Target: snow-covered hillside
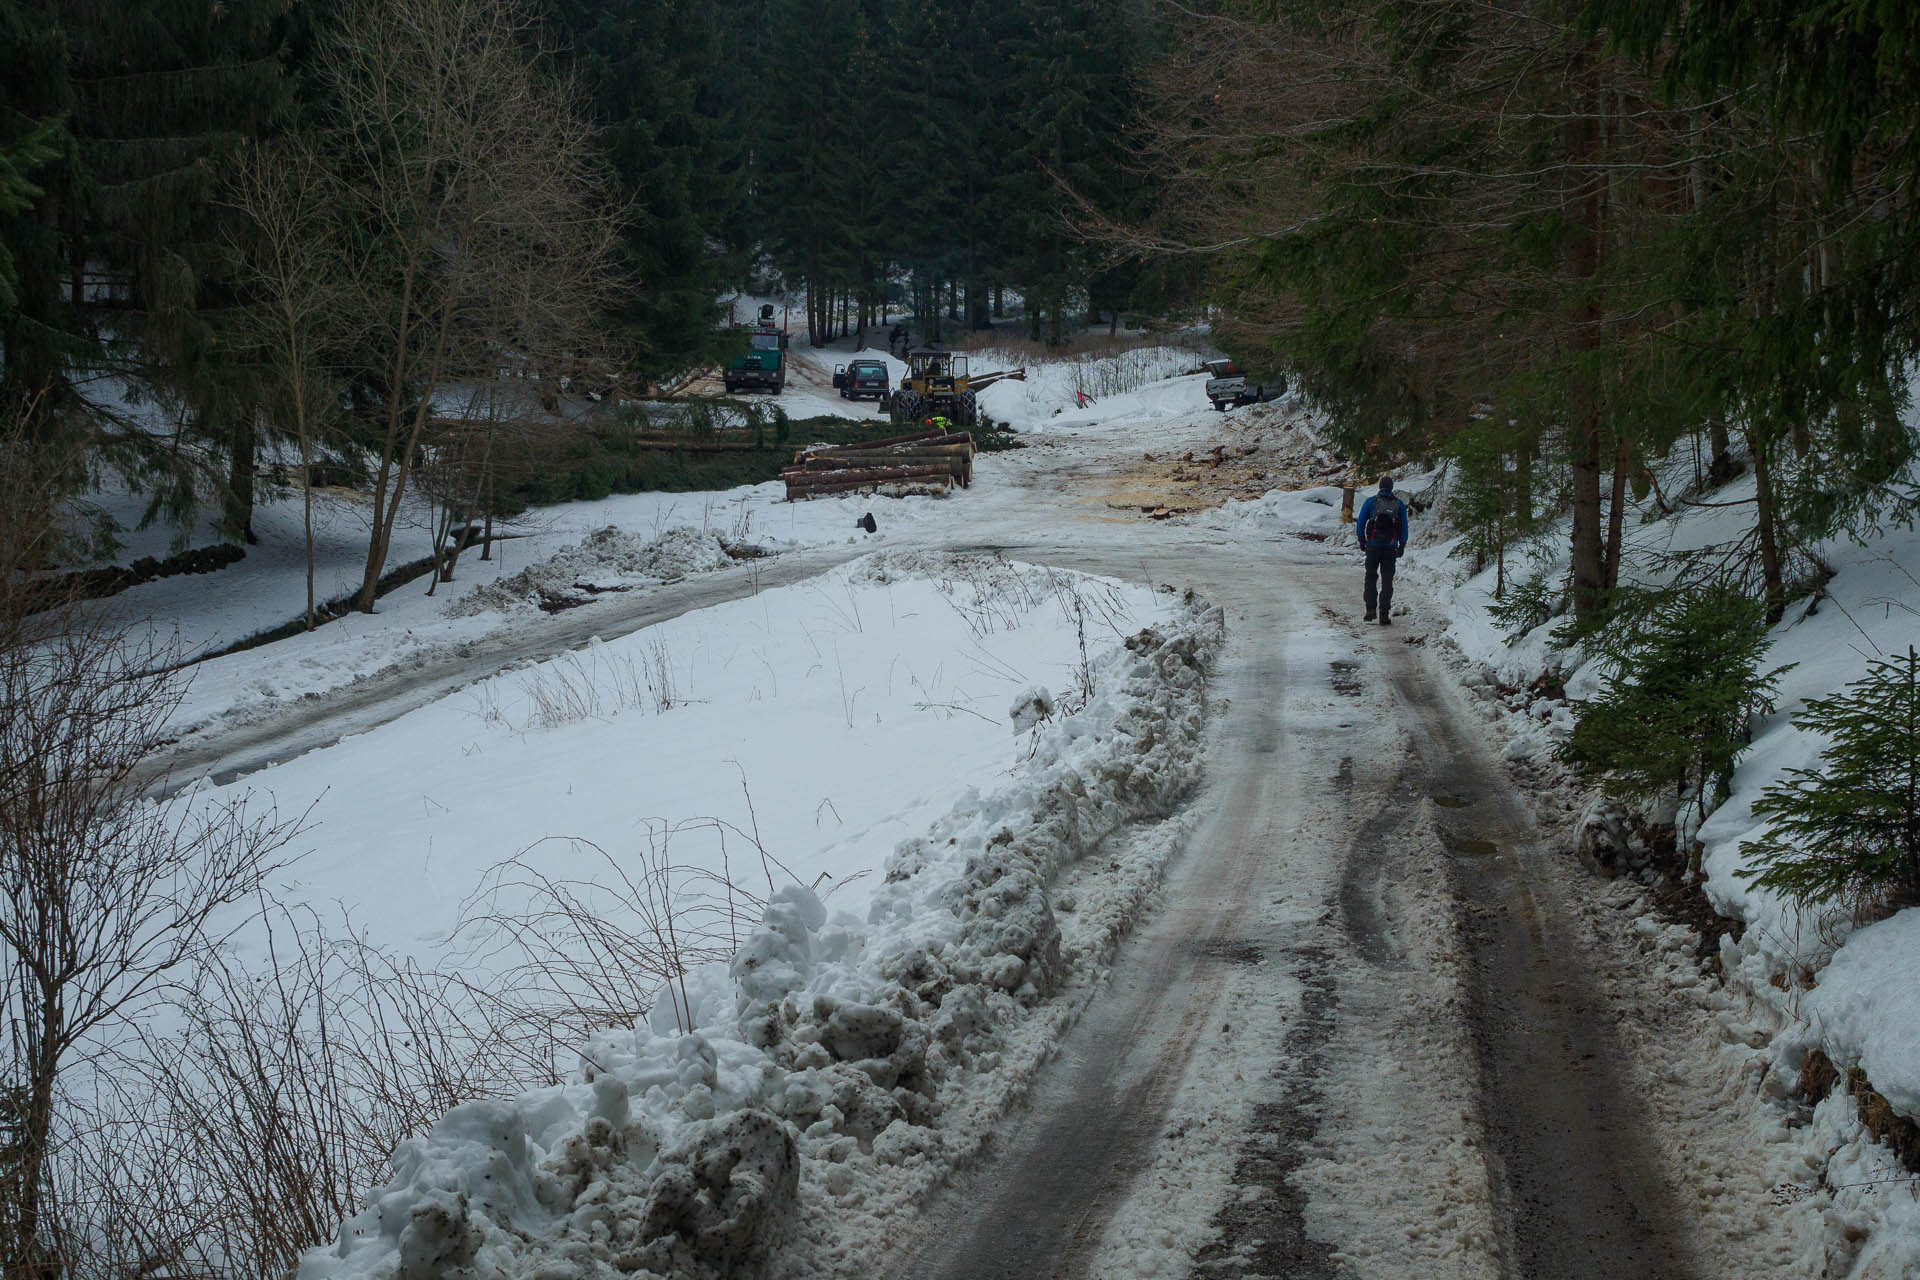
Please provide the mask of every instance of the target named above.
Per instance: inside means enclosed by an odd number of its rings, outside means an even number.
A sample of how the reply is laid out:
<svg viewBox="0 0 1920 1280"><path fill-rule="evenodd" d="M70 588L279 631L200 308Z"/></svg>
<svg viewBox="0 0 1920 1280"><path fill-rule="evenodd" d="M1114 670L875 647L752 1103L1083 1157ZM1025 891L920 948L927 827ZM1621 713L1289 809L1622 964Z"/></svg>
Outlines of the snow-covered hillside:
<svg viewBox="0 0 1920 1280"><path fill-rule="evenodd" d="M1911 907L1861 928L1850 908L1802 909L1741 877L1745 845L1765 832L1752 813L1754 801L1789 768L1816 766L1824 743L1791 722L1809 699L1830 696L1866 673L1869 663L1920 642L1920 534L1897 523L1862 540L1838 539L1808 549L1833 572L1816 596L1795 601L1774 631L1761 670L1781 668L1776 710L1761 721L1733 779L1732 796L1699 827L1707 900L1741 927L1720 940L1719 967L1739 1002L1740 1033L1756 1041L1738 1070L1759 1070L1761 1125L1784 1151L1778 1167L1782 1203L1795 1205L1806 1276L1891 1277L1920 1273L1920 1203L1913 1198L1916 1176L1866 1129L1843 1074L1857 1066L1876 1092L1911 1122L1920 1118L1920 908ZM1574 697L1591 696L1609 675L1601 663L1549 644L1555 621L1510 638L1489 613L1495 570L1463 578L1450 539L1417 536L1413 561L1440 582L1458 581L1447 597L1449 638L1498 685L1519 690L1499 712L1514 760L1542 759L1572 727L1565 704L1524 692L1553 667ZM1628 574L1657 575L1665 553L1733 542L1750 525L1751 477L1744 477L1666 516L1647 502L1628 518ZM1523 556L1509 558L1509 582L1566 571L1564 525ZM1816 1048L1837 1065L1843 1077L1810 1100L1800 1096L1803 1065ZM1693 470L1690 458L1673 459L1674 482Z"/></svg>

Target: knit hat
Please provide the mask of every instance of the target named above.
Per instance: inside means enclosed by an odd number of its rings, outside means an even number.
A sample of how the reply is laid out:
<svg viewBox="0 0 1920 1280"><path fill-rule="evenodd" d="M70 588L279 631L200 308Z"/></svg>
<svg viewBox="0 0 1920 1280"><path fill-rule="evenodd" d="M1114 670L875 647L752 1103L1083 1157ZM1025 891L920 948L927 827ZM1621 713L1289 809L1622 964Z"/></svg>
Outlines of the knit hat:
<svg viewBox="0 0 1920 1280"><path fill-rule="evenodd" d="M1393 488L1393 483L1390 476L1382 476L1379 482L1379 491L1382 493L1391 493Z"/></svg>

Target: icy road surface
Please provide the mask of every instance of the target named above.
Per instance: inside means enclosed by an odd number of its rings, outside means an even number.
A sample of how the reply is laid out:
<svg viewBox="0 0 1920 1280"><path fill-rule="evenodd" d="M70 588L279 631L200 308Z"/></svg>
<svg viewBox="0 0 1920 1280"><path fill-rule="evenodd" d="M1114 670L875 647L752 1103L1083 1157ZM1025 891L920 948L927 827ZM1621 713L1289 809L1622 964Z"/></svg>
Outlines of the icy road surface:
<svg viewBox="0 0 1920 1280"><path fill-rule="evenodd" d="M1244 556L1225 547L1135 552L1134 569L1191 585L1227 607L1234 640L1218 687L1232 703L1217 734L1201 824L1164 890L1164 909L1118 954L1108 994L1089 1008L1001 1152L950 1193L886 1273L896 1277L1200 1276L1488 1276L1681 1277L1689 1274L1648 1134L1611 1068L1621 1057L1605 1014L1582 994L1588 967L1564 927L1554 888L1533 876L1542 843L1444 672L1407 635L1352 619L1350 572L1301 542ZM1011 554L1086 569L1103 556L1023 545Z"/></svg>
<svg viewBox="0 0 1920 1280"><path fill-rule="evenodd" d="M1227 609L1230 643L1216 687L1229 704L1217 721L1197 827L1138 931L1124 943L1017 1117L998 1117L984 1154L916 1214L847 1223L854 1274L901 1277L1676 1277L1748 1274L1777 1247L1762 1223L1745 1242L1699 1231L1694 1165L1662 1141L1676 1098L1691 1106L1705 1087L1662 1078L1660 1102L1635 1057L1647 1028L1622 1029L1622 1009L1646 999L1623 978L1631 959L1596 952L1591 885L1533 819L1434 646L1442 619L1423 613L1420 575L1402 574L1400 627L1360 625L1357 564L1340 549L1337 514L1303 506L1292 531L1261 537L1202 518L1154 523L1085 495L1153 450L1205 448L1224 420L1201 408L1198 381L1183 378L1102 416L1078 411L1024 452L982 458L974 488L947 501L943 536L913 532L925 547L1003 550L1017 560L1195 589ZM548 652L754 589L736 577L582 615L555 629L514 637L510 652L477 652L253 724L218 757L224 778L385 718L546 645ZM786 582L865 549L857 543L799 554L768 570Z"/></svg>

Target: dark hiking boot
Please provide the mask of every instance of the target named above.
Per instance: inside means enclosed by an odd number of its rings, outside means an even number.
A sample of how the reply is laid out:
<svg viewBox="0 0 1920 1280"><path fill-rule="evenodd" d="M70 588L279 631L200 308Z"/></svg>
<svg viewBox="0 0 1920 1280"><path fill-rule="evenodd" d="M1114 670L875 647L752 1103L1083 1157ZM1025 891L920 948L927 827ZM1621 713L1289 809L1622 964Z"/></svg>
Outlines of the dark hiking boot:
<svg viewBox="0 0 1920 1280"><path fill-rule="evenodd" d="M1376 617L1376 614L1374 610L1369 610L1365 613L1364 620L1370 622L1374 621Z"/></svg>
<svg viewBox="0 0 1920 1280"><path fill-rule="evenodd" d="M1383 626L1391 626L1391 618L1388 613L1382 612L1379 617L1379 624Z"/></svg>

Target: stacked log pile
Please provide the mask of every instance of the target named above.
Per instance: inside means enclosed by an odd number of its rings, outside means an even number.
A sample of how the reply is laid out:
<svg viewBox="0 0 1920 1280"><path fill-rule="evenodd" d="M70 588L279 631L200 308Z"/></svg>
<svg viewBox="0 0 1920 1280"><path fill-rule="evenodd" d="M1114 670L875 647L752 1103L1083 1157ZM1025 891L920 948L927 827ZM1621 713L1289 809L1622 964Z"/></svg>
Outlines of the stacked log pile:
<svg viewBox="0 0 1920 1280"><path fill-rule="evenodd" d="M970 485L976 448L970 433L929 431L842 446L818 446L802 450L782 473L789 500L826 494L869 489L885 484L905 484L936 489Z"/></svg>

